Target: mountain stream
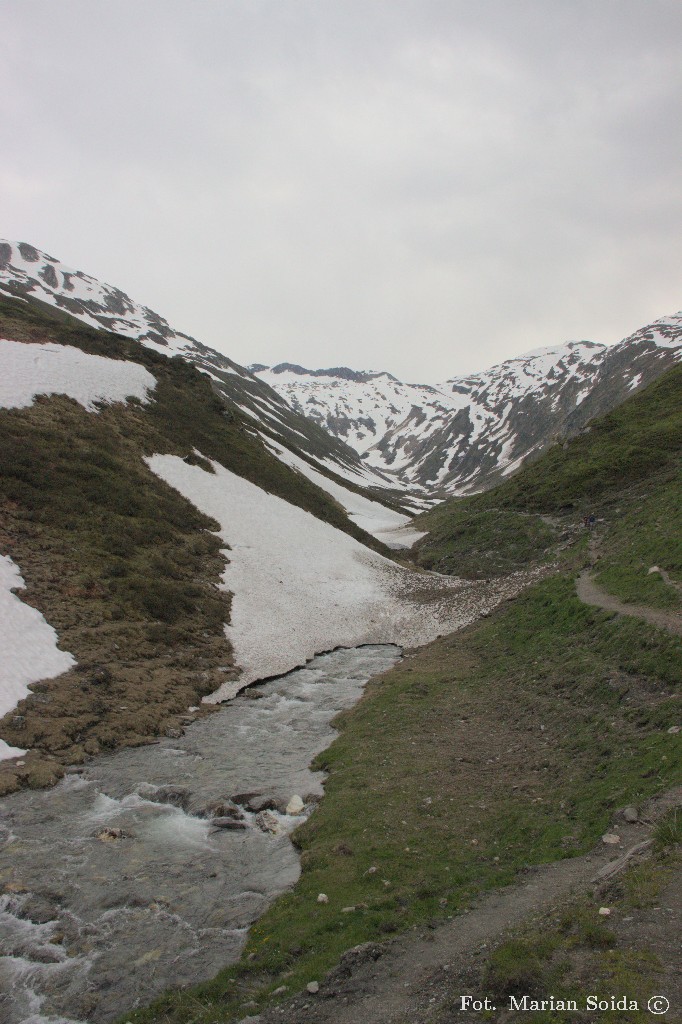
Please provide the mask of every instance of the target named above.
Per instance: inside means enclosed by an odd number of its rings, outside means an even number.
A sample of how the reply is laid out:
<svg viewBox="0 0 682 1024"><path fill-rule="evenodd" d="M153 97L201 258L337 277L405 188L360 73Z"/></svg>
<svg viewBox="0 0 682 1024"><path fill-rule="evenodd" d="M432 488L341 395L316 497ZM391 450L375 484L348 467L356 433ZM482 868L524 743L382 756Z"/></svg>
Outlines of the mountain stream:
<svg viewBox="0 0 682 1024"><path fill-rule="evenodd" d="M338 712L355 704L369 678L389 669L401 656L394 646L367 646L320 655L303 668L247 690L215 713L194 723L184 736L99 757L49 791L24 791L7 797L0 806L0 948L0 1021L4 1024L65 1024L72 1021L106 1022L153 999L164 990L205 980L239 957L249 927L279 894L296 884L300 862L288 835L312 810L323 792L323 774L310 771L310 762L336 736L329 723ZM242 811L241 827L230 826L229 809L216 806L240 794L242 806L248 802L247 794L261 794L277 806L264 815L271 831L264 831L256 808ZM299 794L306 804L298 815L289 801Z"/></svg>

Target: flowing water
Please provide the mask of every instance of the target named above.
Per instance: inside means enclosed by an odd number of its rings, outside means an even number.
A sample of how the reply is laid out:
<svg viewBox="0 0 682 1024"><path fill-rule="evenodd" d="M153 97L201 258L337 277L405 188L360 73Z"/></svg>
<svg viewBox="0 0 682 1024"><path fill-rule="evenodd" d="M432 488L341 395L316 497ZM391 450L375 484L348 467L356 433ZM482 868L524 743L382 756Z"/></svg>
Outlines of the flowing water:
<svg viewBox="0 0 682 1024"><path fill-rule="evenodd" d="M309 814L322 793L323 775L309 771L310 760L329 745L335 735L329 723L336 713L357 701L368 678L389 669L401 655L395 646L367 646L318 656L306 667L252 689L190 727L182 738L126 750L95 760L50 791L24 791L5 798L0 805L0 955L0 1021L4 1024L61 1024L72 1021L104 1022L147 1002L166 989L207 979L239 956L249 926L279 894L297 882L299 860L287 834ZM262 793L278 804L269 821L279 834L262 831L254 813L244 812L245 828L237 831L215 827L201 812L211 803L247 793ZM302 814L286 814L285 807L294 794L306 801Z"/></svg>

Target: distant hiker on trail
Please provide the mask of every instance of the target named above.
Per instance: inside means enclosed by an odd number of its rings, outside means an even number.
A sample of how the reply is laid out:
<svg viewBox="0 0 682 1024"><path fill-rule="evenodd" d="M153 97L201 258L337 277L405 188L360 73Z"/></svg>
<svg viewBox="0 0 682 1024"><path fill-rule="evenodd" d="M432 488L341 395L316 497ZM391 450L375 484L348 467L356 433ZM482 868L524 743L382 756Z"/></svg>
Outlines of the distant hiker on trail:
<svg viewBox="0 0 682 1024"><path fill-rule="evenodd" d="M588 518L588 525L589 529L594 527L596 522L596 518L594 514L590 514Z"/></svg>

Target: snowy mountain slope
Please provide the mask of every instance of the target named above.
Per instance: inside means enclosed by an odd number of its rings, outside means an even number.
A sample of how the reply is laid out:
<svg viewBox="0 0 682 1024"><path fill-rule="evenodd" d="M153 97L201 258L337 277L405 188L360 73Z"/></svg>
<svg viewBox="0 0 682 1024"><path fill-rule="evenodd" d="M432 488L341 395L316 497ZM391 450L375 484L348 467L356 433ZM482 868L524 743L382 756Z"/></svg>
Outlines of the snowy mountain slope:
<svg viewBox="0 0 682 1024"><path fill-rule="evenodd" d="M253 372L281 393L293 407L355 447L368 465L392 475L406 487L421 488L427 493L466 493L490 487L560 437L573 435L593 416L615 407L637 388L647 385L682 357L682 314L655 321L611 348L591 342L570 342L558 347L535 350L482 372L431 386L404 384L384 372L359 372L343 368L310 371L289 363L270 368L255 364Z"/></svg>
<svg viewBox="0 0 682 1024"><path fill-rule="evenodd" d="M222 585L232 593L230 623L226 630L242 672L239 684L228 683L209 699L226 700L241 686L253 680L287 672L321 650L370 643L395 643L416 647L465 624L536 577L537 570L508 577L501 588L489 585L477 587L456 578L416 573L389 560L299 508L289 504L214 463L212 473L172 456L158 454L146 460L151 469L220 525L220 537L230 546Z"/></svg>
<svg viewBox="0 0 682 1024"><path fill-rule="evenodd" d="M0 576L0 603L19 640L0 687L7 698L0 712L0 796L23 786L53 785L68 765L126 744L141 745L160 735L174 736L185 727L187 710L227 684L233 689L256 677L290 669L313 654L343 644L390 641L421 644L470 620L508 594L494 585L479 587L401 567L359 524L380 535L397 527L405 544L405 517L315 469L312 463L226 410L202 372L182 359L170 359L129 339L59 316L49 307L0 296L1 376L6 377L6 398L0 409ZM41 625L45 649L28 637L28 619ZM29 678L24 669L33 659L42 678ZM10 592L20 583L19 572L27 587L20 597ZM519 576L508 583L513 593L528 577ZM57 660L55 645L70 658Z"/></svg>
<svg viewBox="0 0 682 1024"><path fill-rule="evenodd" d="M92 328L47 306L0 295L0 554L9 568L0 579L0 604L17 640L16 651L0 631L0 738L0 795L23 786L52 785L65 765L99 752L181 730L187 709L240 673L225 631L231 620L230 594L218 589L226 559L216 532L220 526L150 470L144 458L155 451L187 468L203 465L199 479L219 477L248 498L234 512L241 521L226 523L227 535L286 573L291 563L314 566L328 547L325 565L343 545L371 556L387 550L357 524L360 516L370 528L404 523L404 517L328 475L225 406L204 374L183 359L170 358L131 339ZM42 633L75 659L43 673L45 658L22 624L27 616L46 625ZM291 537L272 520L266 555L261 552L256 512L259 501L272 504L282 522L297 521L296 552L285 551ZM325 649L341 641L343 622L321 603L322 589L306 598L317 604L320 629L313 637ZM301 614L299 633L308 635L303 597L297 590L289 613ZM354 606L353 574L345 574L338 587L350 588L347 605ZM12 595L20 574L26 585L26 594ZM35 660L38 677L23 670ZM247 592L252 589L248 574L241 581ZM358 607L353 621L361 622L363 609Z"/></svg>
<svg viewBox="0 0 682 1024"><path fill-rule="evenodd" d="M289 365L255 371L296 408L355 446L369 464L396 475L406 485L448 490L452 481L460 486L494 468L501 470L511 464L520 454L508 417L519 406L527 416L539 397L552 390L551 412L556 413L563 403L574 401L594 361L602 355L603 347L585 343L570 343L560 349L534 352L494 367L488 372L448 381L436 386L403 384L386 373L353 374L348 371L320 371L311 373ZM537 425L538 439L547 428L545 416Z"/></svg>
<svg viewBox="0 0 682 1024"><path fill-rule="evenodd" d="M568 419L566 425L566 433L573 434L594 417L605 413L619 405L637 390L650 383L671 367L682 360L682 310L676 314L663 317L633 333L617 344L607 349L604 359L593 378L591 389Z"/></svg>
<svg viewBox="0 0 682 1024"><path fill-rule="evenodd" d="M404 384L387 372L356 372L343 367L326 370L307 370L297 365L284 363L270 369L256 363L251 368L258 378L264 380L297 410L318 423L331 433L340 437L360 453L366 453L392 429L402 423L414 408L423 408L433 415L450 410L451 404L436 388L425 385Z"/></svg>
<svg viewBox="0 0 682 1024"><path fill-rule="evenodd" d="M0 290L19 298L46 303L87 324L138 340L145 346L168 356L179 356L196 366L210 377L216 390L231 404L235 405L257 425L288 448L301 451L321 464L322 469L346 477L357 486L389 488L395 485L361 462L355 451L308 419L296 414L281 396L243 367L184 333L175 331L164 318L147 307L135 302L125 293L82 272L66 266L56 259L23 242L0 241Z"/></svg>

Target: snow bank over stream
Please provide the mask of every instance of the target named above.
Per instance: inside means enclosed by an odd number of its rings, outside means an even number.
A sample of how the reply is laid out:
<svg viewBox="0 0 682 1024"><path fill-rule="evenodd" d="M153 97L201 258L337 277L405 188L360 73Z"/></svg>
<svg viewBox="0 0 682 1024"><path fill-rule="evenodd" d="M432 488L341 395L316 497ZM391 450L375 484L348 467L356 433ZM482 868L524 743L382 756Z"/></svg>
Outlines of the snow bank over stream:
<svg viewBox="0 0 682 1024"><path fill-rule="evenodd" d="M224 588L233 593L231 623L225 627L242 674L238 682L224 685L210 700L225 700L250 681L288 672L321 651L372 643L391 643L403 646L420 646L469 622L520 586L520 579L489 585L405 569L367 548L353 538L213 462L214 474L172 455L156 455L145 460L153 471L221 525L220 535L229 547L225 552L229 562L223 577Z"/></svg>

